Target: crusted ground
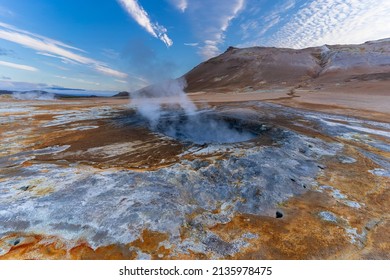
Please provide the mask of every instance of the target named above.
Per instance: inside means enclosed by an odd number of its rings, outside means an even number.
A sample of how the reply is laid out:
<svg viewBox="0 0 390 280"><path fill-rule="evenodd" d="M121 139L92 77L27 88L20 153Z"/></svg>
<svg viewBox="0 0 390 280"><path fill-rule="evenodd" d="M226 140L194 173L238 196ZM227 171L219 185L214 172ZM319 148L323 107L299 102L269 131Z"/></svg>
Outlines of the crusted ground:
<svg viewBox="0 0 390 280"><path fill-rule="evenodd" d="M252 139L244 142L223 144L197 144L172 138L158 132L151 131L128 105L128 99L87 99L40 101L17 101L3 97L0 102L0 259L388 259L390 250L389 220L390 182L390 124L384 121L387 114L379 109L365 112L370 117L360 116L354 106L325 104L320 109L309 100L305 107L287 92L274 92L273 100L260 100L235 93L219 96L194 94L193 99L203 106L206 97L213 116L254 135ZM278 100L278 94L287 98Z"/></svg>

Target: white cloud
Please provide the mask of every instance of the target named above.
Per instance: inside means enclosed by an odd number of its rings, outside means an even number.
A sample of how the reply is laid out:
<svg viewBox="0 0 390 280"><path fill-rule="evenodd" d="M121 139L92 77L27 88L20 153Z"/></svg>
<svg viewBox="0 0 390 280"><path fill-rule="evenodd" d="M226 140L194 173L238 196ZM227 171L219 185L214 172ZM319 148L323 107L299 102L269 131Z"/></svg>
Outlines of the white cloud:
<svg viewBox="0 0 390 280"><path fill-rule="evenodd" d="M115 81L120 83L127 84L127 81L115 79Z"/></svg>
<svg viewBox="0 0 390 280"><path fill-rule="evenodd" d="M101 83L89 81L83 79L70 77L65 76L55 75L54 77L66 80L70 80L86 84L99 86L100 84Z"/></svg>
<svg viewBox="0 0 390 280"><path fill-rule="evenodd" d="M287 1L276 7L276 9L269 15L272 19L275 15L278 15L282 13L286 12L292 8L295 7L296 3L296 0L289 0Z"/></svg>
<svg viewBox="0 0 390 280"><path fill-rule="evenodd" d="M194 47L199 45L199 43L195 42L197 43L184 43L185 46L190 46Z"/></svg>
<svg viewBox="0 0 390 280"><path fill-rule="evenodd" d="M22 30L10 25L0 22L0 39L2 39L16 43L23 46L37 51L38 54L57 58L61 59L65 63L77 63L87 65L92 68L101 73L119 78L123 78L127 77L127 74L121 72L110 68L104 63L73 52L76 51L83 51L79 49L49 38Z"/></svg>
<svg viewBox="0 0 390 280"><path fill-rule="evenodd" d="M21 64L18 64L4 61L0 61L0 65L16 69L30 71L34 72L38 71L38 69L34 67Z"/></svg>
<svg viewBox="0 0 390 280"><path fill-rule="evenodd" d="M160 37L160 41L161 39L167 46L171 46L173 43L173 41L167 36L168 35L164 33L164 35L163 33Z"/></svg>
<svg viewBox="0 0 390 280"><path fill-rule="evenodd" d="M104 74L108 74L106 75L122 78L126 78L127 76L127 74L123 73L113 69L107 67L103 65L96 65L94 66L96 70Z"/></svg>
<svg viewBox="0 0 390 280"><path fill-rule="evenodd" d="M376 0L316 0L307 4L298 11L285 26L282 27L269 41L269 45L284 47L301 48L326 44L337 44L360 43L381 38L390 37L390 1Z"/></svg>
<svg viewBox="0 0 390 280"><path fill-rule="evenodd" d="M81 49L68 45L59 41L55 40L42 36L41 35L29 32L28 31L17 28L14 26L1 22L0 23L0 27L2 27L5 29L13 30L13 31L30 36L34 38L37 38L49 43L63 47L70 49L71 49L86 53L85 52L85 51Z"/></svg>
<svg viewBox="0 0 390 280"><path fill-rule="evenodd" d="M232 20L237 17L240 11L244 8L245 2L244 0L238 0L224 1L222 5L220 1L209 1L205 4L203 0L193 0L187 9L187 10L195 32L195 36L199 38L202 41L199 52L203 58L207 59L220 53L219 45L223 43L225 39L225 34Z"/></svg>
<svg viewBox="0 0 390 280"><path fill-rule="evenodd" d="M237 46L241 47L246 47L256 45L261 45L264 38L263 37L266 33L279 24L281 24L292 14L287 12L296 6L297 3L296 0L289 0L280 4L276 4L271 10L266 10L257 4L259 3L252 2L248 3L247 12L243 17L243 23L240 24L242 36L242 40L245 41ZM266 14L261 14L267 12Z"/></svg>
<svg viewBox="0 0 390 280"><path fill-rule="evenodd" d="M220 41L205 40L204 42L204 46L200 48L200 52L199 53L206 59L213 57L219 54L220 51L218 47L218 43L222 42Z"/></svg>
<svg viewBox="0 0 390 280"><path fill-rule="evenodd" d="M157 22L153 23L152 22L147 12L143 8L143 7L138 4L137 0L117 0L130 16L142 27L150 34L154 37L159 39L163 42L169 47L173 44L173 41L168 37L166 28L158 24Z"/></svg>
<svg viewBox="0 0 390 280"><path fill-rule="evenodd" d="M186 0L169 0L174 6L182 12L184 13L188 6L188 1Z"/></svg>
<svg viewBox="0 0 390 280"><path fill-rule="evenodd" d="M275 15L274 17L267 22L266 23L262 28L258 35L259 36L261 36L268 32L268 30L275 26L276 25L280 22L280 17L279 15Z"/></svg>
<svg viewBox="0 0 390 280"><path fill-rule="evenodd" d="M49 54L51 53L41 52L37 52L37 54L49 57L56 58L60 60L61 60L62 63L67 64L75 64L73 65L81 64L71 59L65 58L67 57L62 57L57 55Z"/></svg>

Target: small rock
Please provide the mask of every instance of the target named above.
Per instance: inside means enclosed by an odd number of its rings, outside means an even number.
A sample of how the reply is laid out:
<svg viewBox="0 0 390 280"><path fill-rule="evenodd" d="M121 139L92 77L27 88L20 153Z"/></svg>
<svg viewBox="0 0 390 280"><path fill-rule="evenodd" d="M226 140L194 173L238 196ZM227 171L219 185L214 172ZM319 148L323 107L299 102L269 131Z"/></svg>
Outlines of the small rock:
<svg viewBox="0 0 390 280"><path fill-rule="evenodd" d="M30 187L31 186L25 186L18 188L23 191L27 191Z"/></svg>
<svg viewBox="0 0 390 280"><path fill-rule="evenodd" d="M148 254L142 252L138 252L137 256L137 260L150 260L151 258L152 257Z"/></svg>
<svg viewBox="0 0 390 280"><path fill-rule="evenodd" d="M343 203L348 206L352 208L361 208L361 205L357 202L349 200L345 200Z"/></svg>
<svg viewBox="0 0 390 280"><path fill-rule="evenodd" d="M282 218L283 217L283 213L279 211L276 211L276 218Z"/></svg>
<svg viewBox="0 0 390 280"><path fill-rule="evenodd" d="M327 211L323 211L319 213L319 215L323 220L336 223L337 221L337 217L332 213Z"/></svg>
<svg viewBox="0 0 390 280"><path fill-rule="evenodd" d="M259 237L258 234L254 234L249 232L250 233L246 233L242 235L243 238L250 239L255 239Z"/></svg>
<svg viewBox="0 0 390 280"><path fill-rule="evenodd" d="M298 149L300 153L305 154L306 154L307 150L306 149L301 147L301 148Z"/></svg>
<svg viewBox="0 0 390 280"><path fill-rule="evenodd" d="M332 195L334 198L343 200L347 198L344 194L343 194L337 189L333 189Z"/></svg>
<svg viewBox="0 0 390 280"><path fill-rule="evenodd" d="M375 168L377 169L370 170L368 171L372 174L377 176L390 177L390 171L388 170L383 169L379 168Z"/></svg>
<svg viewBox="0 0 390 280"><path fill-rule="evenodd" d="M338 159L341 163L345 164L349 164L357 162L355 161L357 160L351 157L343 156L339 156Z"/></svg>
<svg viewBox="0 0 390 280"><path fill-rule="evenodd" d="M373 220L369 221L365 226L365 229L369 231L370 230L371 230L375 227L380 223L380 220Z"/></svg>

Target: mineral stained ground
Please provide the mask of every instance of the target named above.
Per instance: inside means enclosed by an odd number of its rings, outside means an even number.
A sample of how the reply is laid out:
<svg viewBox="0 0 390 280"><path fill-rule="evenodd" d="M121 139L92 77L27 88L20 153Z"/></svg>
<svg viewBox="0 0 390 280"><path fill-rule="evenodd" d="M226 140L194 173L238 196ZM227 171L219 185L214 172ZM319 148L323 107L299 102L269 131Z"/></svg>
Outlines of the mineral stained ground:
<svg viewBox="0 0 390 280"><path fill-rule="evenodd" d="M249 133L251 137L232 143L207 142L202 144L194 139L176 139L158 131L150 130L128 105L128 99L114 98L86 98L43 101L19 101L2 95L0 104L0 259L390 259L390 206L390 126L383 111L377 118L360 117L359 112L340 107L322 106L293 106L285 100L256 100L234 93L224 100L216 95L204 104L202 94L193 94L192 98L205 114L222 121L238 131Z"/></svg>

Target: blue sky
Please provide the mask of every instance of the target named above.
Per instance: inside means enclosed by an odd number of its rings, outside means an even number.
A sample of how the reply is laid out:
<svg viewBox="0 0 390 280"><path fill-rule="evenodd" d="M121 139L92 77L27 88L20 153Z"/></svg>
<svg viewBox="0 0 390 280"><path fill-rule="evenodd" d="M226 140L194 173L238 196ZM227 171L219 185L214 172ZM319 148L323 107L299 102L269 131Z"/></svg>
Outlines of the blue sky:
<svg viewBox="0 0 390 280"><path fill-rule="evenodd" d="M31 88L64 87L97 90L133 90L163 79L180 76L201 62L222 52L229 46L247 47L256 45L298 48L327 44L348 43L361 43L366 41L390 37L390 0L384 0L212 0L38 0L0 0L0 88Z"/></svg>

